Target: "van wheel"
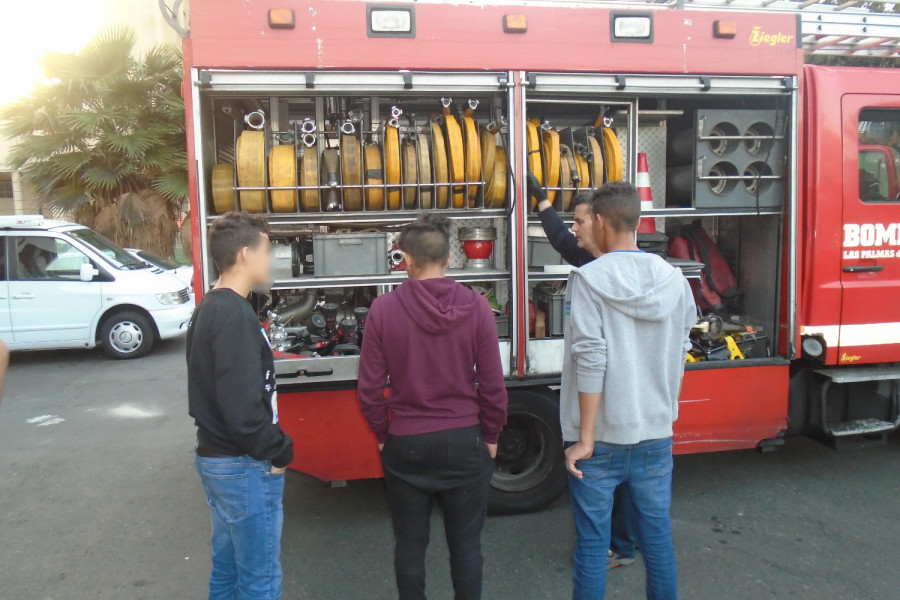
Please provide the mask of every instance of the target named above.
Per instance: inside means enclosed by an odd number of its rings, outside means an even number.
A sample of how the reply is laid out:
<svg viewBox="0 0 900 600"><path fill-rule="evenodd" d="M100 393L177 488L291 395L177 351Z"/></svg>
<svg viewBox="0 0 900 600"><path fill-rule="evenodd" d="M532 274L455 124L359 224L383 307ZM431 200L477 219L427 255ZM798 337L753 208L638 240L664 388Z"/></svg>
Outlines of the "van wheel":
<svg viewBox="0 0 900 600"><path fill-rule="evenodd" d="M491 514L511 514L529 512L542 508L557 498L566 486L567 481L559 419L558 403L548 390L547 394L532 390L510 390L507 424L500 436L494 474L492 478L488 509Z"/></svg>
<svg viewBox="0 0 900 600"><path fill-rule="evenodd" d="M146 317L136 312L124 311L112 315L107 318L100 329L100 342L104 350L110 357L118 359L129 359L142 357L150 352L155 340L155 334L151 323Z"/></svg>

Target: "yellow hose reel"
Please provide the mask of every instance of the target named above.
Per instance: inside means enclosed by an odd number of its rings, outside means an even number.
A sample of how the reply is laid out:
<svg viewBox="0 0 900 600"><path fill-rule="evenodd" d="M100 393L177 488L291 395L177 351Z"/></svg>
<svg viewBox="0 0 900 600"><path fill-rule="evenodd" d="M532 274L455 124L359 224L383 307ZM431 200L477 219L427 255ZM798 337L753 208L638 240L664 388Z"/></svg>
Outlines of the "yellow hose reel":
<svg viewBox="0 0 900 600"><path fill-rule="evenodd" d="M266 183L265 136L264 131L248 130L242 132L237 140L235 151L239 187L255 187L264 188ZM266 190L246 190L240 192L240 209L250 212L266 212Z"/></svg>

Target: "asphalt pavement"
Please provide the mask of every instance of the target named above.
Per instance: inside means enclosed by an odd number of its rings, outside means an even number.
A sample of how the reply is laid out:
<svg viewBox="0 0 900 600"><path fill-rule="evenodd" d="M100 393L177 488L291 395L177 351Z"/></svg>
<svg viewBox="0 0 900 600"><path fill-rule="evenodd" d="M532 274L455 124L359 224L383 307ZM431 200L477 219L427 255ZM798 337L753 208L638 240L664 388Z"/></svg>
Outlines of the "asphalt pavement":
<svg viewBox="0 0 900 600"><path fill-rule="evenodd" d="M0 600L172 600L204 598L208 568L208 511L192 462L193 425L187 415L183 341L162 343L150 356L136 361L110 361L97 352L47 352L14 354L0 412ZM778 452L762 455L752 451L676 457L673 517L682 598L705 600L780 598L828 600L894 599L900 597L900 438L893 437L887 447L837 453L813 441L794 437ZM394 598L391 534L381 481L354 482L336 489L299 473L288 473L283 554L285 599L380 600ZM567 498L562 497L546 510L530 515L489 518L485 533L485 600L564 599L570 597L573 528ZM452 599L443 532L436 512L428 561L429 599ZM643 598L643 567L639 563L610 572L607 599Z"/></svg>

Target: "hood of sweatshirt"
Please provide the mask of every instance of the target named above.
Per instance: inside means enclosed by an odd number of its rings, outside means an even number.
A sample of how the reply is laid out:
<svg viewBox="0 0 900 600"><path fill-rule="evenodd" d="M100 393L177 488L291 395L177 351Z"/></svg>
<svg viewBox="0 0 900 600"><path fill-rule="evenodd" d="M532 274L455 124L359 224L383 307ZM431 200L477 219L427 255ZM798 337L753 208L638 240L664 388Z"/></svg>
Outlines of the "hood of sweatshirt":
<svg viewBox="0 0 900 600"><path fill-rule="evenodd" d="M394 292L402 307L412 321L429 334L443 334L455 328L460 322L470 318L474 314L479 302L484 301L479 294L449 278L438 278L423 280L409 279L397 288Z"/></svg>
<svg viewBox="0 0 900 600"><path fill-rule="evenodd" d="M648 321L660 321L669 314L682 298L686 282L679 269L672 266L659 256L642 252L612 252L604 255L576 271L596 294L602 298L607 305L632 318Z"/></svg>

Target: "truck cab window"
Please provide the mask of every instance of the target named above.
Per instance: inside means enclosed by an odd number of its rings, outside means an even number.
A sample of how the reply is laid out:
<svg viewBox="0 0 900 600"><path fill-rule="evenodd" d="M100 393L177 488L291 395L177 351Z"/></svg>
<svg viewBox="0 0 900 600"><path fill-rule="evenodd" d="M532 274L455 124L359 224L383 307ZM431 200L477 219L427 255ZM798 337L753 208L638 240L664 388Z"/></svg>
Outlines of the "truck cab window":
<svg viewBox="0 0 900 600"><path fill-rule="evenodd" d="M861 111L859 121L859 187L860 199L864 202L900 202L900 110L868 108Z"/></svg>

